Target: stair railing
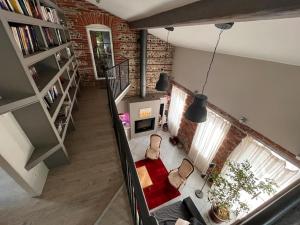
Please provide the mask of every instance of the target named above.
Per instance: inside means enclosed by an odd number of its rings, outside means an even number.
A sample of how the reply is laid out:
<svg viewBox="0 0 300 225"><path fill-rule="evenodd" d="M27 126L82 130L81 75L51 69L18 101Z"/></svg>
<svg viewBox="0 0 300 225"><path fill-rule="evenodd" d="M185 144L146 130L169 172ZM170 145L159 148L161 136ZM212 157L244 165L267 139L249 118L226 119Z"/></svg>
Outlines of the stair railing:
<svg viewBox="0 0 300 225"><path fill-rule="evenodd" d="M112 67L105 70L105 74L108 79L109 83L109 85L111 88L113 96L111 96L115 99L128 87L129 83L129 59L125 58L121 56L116 56L117 60L119 63L116 65Z"/></svg>
<svg viewBox="0 0 300 225"><path fill-rule="evenodd" d="M120 121L115 101L115 100L122 91L123 88L129 84L123 83L121 79L117 80L112 78L114 73L116 73L111 71L120 71L119 65L120 66L128 65L128 60L126 60L108 70L108 73L106 73L106 78L107 92L109 107L113 123L115 135L117 142L120 159L128 195L132 217L133 219L134 225L158 225L158 223L154 216L151 215L148 208L143 191L140 184L133 159L121 120ZM128 74L129 76L129 70L127 70Z"/></svg>

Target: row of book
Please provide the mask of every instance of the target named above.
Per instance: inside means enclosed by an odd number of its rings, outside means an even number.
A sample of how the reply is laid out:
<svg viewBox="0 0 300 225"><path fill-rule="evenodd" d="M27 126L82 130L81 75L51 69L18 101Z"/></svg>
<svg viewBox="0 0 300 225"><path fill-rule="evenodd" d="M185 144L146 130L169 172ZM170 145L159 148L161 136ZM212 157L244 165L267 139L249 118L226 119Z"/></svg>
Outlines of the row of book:
<svg viewBox="0 0 300 225"><path fill-rule="evenodd" d="M63 31L59 29L55 29L56 37L57 35L58 42L60 45L66 42L64 37Z"/></svg>
<svg viewBox="0 0 300 225"><path fill-rule="evenodd" d="M55 23L60 24L60 20L57 13L56 9L50 8L51 7L41 6L41 13L43 20Z"/></svg>
<svg viewBox="0 0 300 225"><path fill-rule="evenodd" d="M59 95L56 85L53 85L49 90L43 99L45 104L46 105L48 110L52 109L51 108L51 107L55 101L58 97Z"/></svg>
<svg viewBox="0 0 300 225"><path fill-rule="evenodd" d="M50 28L44 27L43 29L45 36L47 42L49 47L57 46L62 44L66 42L64 36L62 35L64 35L62 30Z"/></svg>
<svg viewBox="0 0 300 225"><path fill-rule="evenodd" d="M51 28L48 28L44 27L43 29L47 43L49 47L52 47L57 45L55 41L55 39L53 33L51 32Z"/></svg>
<svg viewBox="0 0 300 225"><path fill-rule="evenodd" d="M40 47L37 38L36 32L33 26L23 25L14 26L12 25L11 27L14 38L18 46L24 55L28 55L33 53L39 51L43 50L41 46Z"/></svg>
<svg viewBox="0 0 300 225"><path fill-rule="evenodd" d="M67 119L68 116L71 108L71 104L70 101L66 100L65 100L62 105L60 112L59 112L57 117L55 121L55 125L59 134L61 134L65 125L66 125Z"/></svg>
<svg viewBox="0 0 300 225"><path fill-rule="evenodd" d="M9 11L18 13L33 17L40 18L41 18L40 13L39 11L35 0L0 0L0 8L4 9Z"/></svg>
<svg viewBox="0 0 300 225"><path fill-rule="evenodd" d="M6 10L17 13L22 14L40 19L51 22L55 23L60 24L60 20L56 9L49 7L41 5L40 8L37 5L36 0L0 0L0 8Z"/></svg>

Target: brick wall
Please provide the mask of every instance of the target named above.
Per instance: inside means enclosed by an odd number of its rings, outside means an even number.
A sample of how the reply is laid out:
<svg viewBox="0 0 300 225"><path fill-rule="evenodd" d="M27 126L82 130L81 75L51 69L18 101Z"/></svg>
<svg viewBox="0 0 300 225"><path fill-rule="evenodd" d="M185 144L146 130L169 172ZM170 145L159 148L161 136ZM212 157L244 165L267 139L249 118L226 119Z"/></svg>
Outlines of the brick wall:
<svg viewBox="0 0 300 225"><path fill-rule="evenodd" d="M196 131L197 127L197 123L194 123L188 120L183 116L181 122L177 135L181 143L183 144L185 152L188 153L190 149L194 135ZM187 98L186 99L186 103L184 108L184 112L186 111L189 105L193 102L193 98L191 94L188 94Z"/></svg>
<svg viewBox="0 0 300 225"><path fill-rule="evenodd" d="M127 22L111 14L84 0L57 0L57 3L61 9L63 9L67 22L67 26L69 30L72 43L73 41L75 55L79 63L79 72L83 79L83 85L88 86L93 86L100 82L96 82L92 62L92 57L89 49L86 28L87 25L96 24L101 24L110 27L112 31L112 37L115 56L121 55L129 59L129 78L132 85L129 95L135 95L139 93L139 46L138 42L139 36L139 32L135 30L130 29ZM147 47L148 51L147 84L147 89L154 92L153 88L162 68L170 72L172 63L172 47L169 48L168 53L164 51L166 44L165 42L149 34Z"/></svg>
<svg viewBox="0 0 300 225"><path fill-rule="evenodd" d="M275 143L261 134L249 127L244 124L239 123L239 121L213 104L208 103L208 107L220 115L231 123L231 127L219 149L213 160L213 162L217 164L217 169L221 170L229 155L242 140L246 135L249 135L270 147L270 148L283 157L288 160L295 163L297 166L300 163L295 159L295 155L294 155L285 149L281 146ZM178 138L183 144L186 153L188 153L191 146L192 142L197 126L197 124L186 120L183 116L178 133ZM191 103L192 103L193 99L193 93L187 89L183 86L172 80L173 85L175 85L179 88L184 91L188 94L184 112Z"/></svg>
<svg viewBox="0 0 300 225"><path fill-rule="evenodd" d="M147 75L146 79L147 83L147 91L150 92L156 92L155 89L155 85L159 77L159 75L162 70L170 75L171 75L172 70L172 66L173 52L174 51L173 47L162 40L150 34L148 35L147 50ZM166 30L166 34L167 36L167 32Z"/></svg>
<svg viewBox="0 0 300 225"><path fill-rule="evenodd" d="M244 137L246 137L246 133L245 133L236 127L235 126L231 126L223 142L215 156L213 160L214 163L216 163L216 169L220 171L223 167L226 160L229 156L233 150L234 150Z"/></svg>

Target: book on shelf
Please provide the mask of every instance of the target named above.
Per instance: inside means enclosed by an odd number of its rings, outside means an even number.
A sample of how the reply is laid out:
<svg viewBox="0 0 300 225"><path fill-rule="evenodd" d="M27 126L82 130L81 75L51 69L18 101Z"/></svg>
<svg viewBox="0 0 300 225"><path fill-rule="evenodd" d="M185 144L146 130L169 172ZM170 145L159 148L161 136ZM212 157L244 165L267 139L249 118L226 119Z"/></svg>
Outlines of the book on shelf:
<svg viewBox="0 0 300 225"><path fill-rule="evenodd" d="M61 54L59 53L57 53L56 56L57 61L60 62L61 60Z"/></svg>
<svg viewBox="0 0 300 225"><path fill-rule="evenodd" d="M40 14L35 0L0 0L0 8L13 12L26 15L26 16L37 17L35 18L40 18Z"/></svg>
<svg viewBox="0 0 300 225"><path fill-rule="evenodd" d="M61 33L59 29L55 29L55 31L58 41L60 45L63 43Z"/></svg>
<svg viewBox="0 0 300 225"><path fill-rule="evenodd" d="M13 35L14 38L17 44L17 45L23 54L24 55L28 55L41 50L38 43L36 34L34 29L32 26L24 25L12 25L11 28Z"/></svg>
<svg viewBox="0 0 300 225"><path fill-rule="evenodd" d="M39 77L37 72L35 66L31 66L29 69L29 72L32 77L35 81L37 81Z"/></svg>
<svg viewBox="0 0 300 225"><path fill-rule="evenodd" d="M71 102L69 100L65 100L63 103L61 108L57 116L55 123L58 133L61 134L61 131L62 133L64 127L67 123L67 119L70 112L71 106Z"/></svg>
<svg viewBox="0 0 300 225"><path fill-rule="evenodd" d="M73 62L71 63L73 68L74 71L76 67L76 62L75 61L71 61Z"/></svg>
<svg viewBox="0 0 300 225"><path fill-rule="evenodd" d="M63 102L61 109L58 115L59 116L64 116L66 119L68 115L71 107L71 102L67 100Z"/></svg>
<svg viewBox="0 0 300 225"><path fill-rule="evenodd" d="M64 55L59 52L59 53L56 54L56 58L60 66L61 67L65 65L65 64L68 60Z"/></svg>
<svg viewBox="0 0 300 225"><path fill-rule="evenodd" d="M47 7L42 5L40 6L41 10L41 13L43 20L50 22L51 22L55 23L60 24L60 22L56 9L54 9L50 7Z"/></svg>
<svg viewBox="0 0 300 225"><path fill-rule="evenodd" d="M51 47L55 46L55 41L53 35L53 34L50 29L52 28L44 27L43 28L43 29L47 43L49 47Z"/></svg>
<svg viewBox="0 0 300 225"><path fill-rule="evenodd" d="M72 56L72 53L70 48L68 47L66 47L66 51L69 58Z"/></svg>
<svg viewBox="0 0 300 225"><path fill-rule="evenodd" d="M60 118L58 115L56 122L55 120L55 125L59 134L61 135L61 133L62 133L65 122L64 123L64 118Z"/></svg>
<svg viewBox="0 0 300 225"><path fill-rule="evenodd" d="M53 85L48 91L46 95L44 97L44 102L48 109L50 109L53 103L54 103L58 96L59 95L56 85Z"/></svg>

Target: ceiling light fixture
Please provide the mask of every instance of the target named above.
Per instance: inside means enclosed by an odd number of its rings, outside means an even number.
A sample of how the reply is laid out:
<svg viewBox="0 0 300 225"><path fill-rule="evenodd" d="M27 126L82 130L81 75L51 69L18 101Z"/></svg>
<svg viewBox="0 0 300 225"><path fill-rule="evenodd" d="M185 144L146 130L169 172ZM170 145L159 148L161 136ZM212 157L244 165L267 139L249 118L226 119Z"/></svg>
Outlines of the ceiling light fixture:
<svg viewBox="0 0 300 225"><path fill-rule="evenodd" d="M155 89L159 91L167 91L169 86L169 78L167 74L168 73L162 72L160 74L159 80L157 81ZM168 46L169 35L170 31L174 31L174 27L168 27L164 28L168 31L167 33L167 37L166 50L165 59L167 58Z"/></svg>
<svg viewBox="0 0 300 225"><path fill-rule="evenodd" d="M219 44L223 31L226 30L230 29L233 25L234 23L233 22L229 23L215 24L216 27L220 30L217 42L215 46L213 54L206 75L205 81L203 85L201 94L195 94L193 102L188 108L185 114L185 118L193 122L198 123L205 122L207 118L207 111L206 107L207 103L207 99L208 99L206 95L204 95L205 88L208 81L208 79L215 56L217 48Z"/></svg>

